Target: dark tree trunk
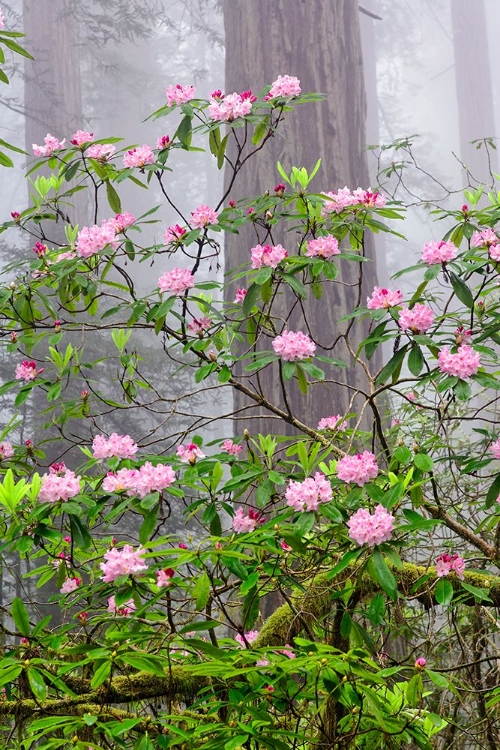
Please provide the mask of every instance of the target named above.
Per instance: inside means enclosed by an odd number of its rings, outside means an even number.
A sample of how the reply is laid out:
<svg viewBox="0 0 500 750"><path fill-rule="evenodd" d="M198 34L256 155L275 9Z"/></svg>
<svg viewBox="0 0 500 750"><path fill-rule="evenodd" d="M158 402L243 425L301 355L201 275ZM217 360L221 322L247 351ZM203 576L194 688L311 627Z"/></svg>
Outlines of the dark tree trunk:
<svg viewBox="0 0 500 750"><path fill-rule="evenodd" d="M287 119L278 136L274 137L257 157L249 161L241 173L232 198L262 193L281 181L275 164L279 159L287 172L293 164L311 170L318 158L322 158L322 166L311 188L318 191L336 190L346 185L352 188L368 185L365 140L366 107L358 12L358 5L350 0L252 0L225 0L224 11L226 42L226 91L258 90L281 74L298 76L303 92L322 92L327 96L324 102L300 105ZM374 263L358 264L341 260L339 278L344 284L326 284L320 302L311 295L303 306L312 334L323 343L331 343L346 324L338 324L338 319L365 299L376 279ZM353 391L330 383L304 397L292 386L292 411L300 419L314 428L322 416L356 410L358 403L349 404ZM248 262L251 248L255 243L255 235L250 229L226 238L226 272ZM283 400L276 369L269 367L261 375L262 392L272 401L283 406ZM356 368L342 370L326 365L326 378L366 388L366 383ZM248 426L253 434L273 431L272 424L263 413L261 418L253 419ZM273 233L274 243L280 242L291 252L295 251L293 234L278 236ZM353 364L345 347L330 354ZM362 335L362 326L356 326L351 333L354 346ZM293 320L293 330L305 330L303 321L296 315ZM364 266L361 298L357 284L360 264ZM248 403L236 393L235 409L241 409ZM235 430L241 433L242 425L238 423Z"/></svg>
<svg viewBox="0 0 500 750"><path fill-rule="evenodd" d="M467 166L473 178L478 181L490 181L489 166L485 148L478 149L470 145L471 140L496 136L491 73L488 50L488 36L484 0L478 0L472 4L469 0L451 0L451 11L455 65L455 76L457 96L460 144L460 157ZM491 169L498 171L496 154L493 150Z"/></svg>

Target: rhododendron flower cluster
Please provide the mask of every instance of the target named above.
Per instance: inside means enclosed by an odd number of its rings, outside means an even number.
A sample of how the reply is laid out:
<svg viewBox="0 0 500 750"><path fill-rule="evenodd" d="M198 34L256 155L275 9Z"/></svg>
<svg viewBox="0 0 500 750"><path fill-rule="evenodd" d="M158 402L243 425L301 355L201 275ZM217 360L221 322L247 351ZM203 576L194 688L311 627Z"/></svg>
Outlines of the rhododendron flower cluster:
<svg viewBox="0 0 500 750"><path fill-rule="evenodd" d="M412 309L406 308L402 308L399 314L398 325L404 330L409 330L413 333L418 334L424 334L432 325L435 318L435 314L429 306L417 302Z"/></svg>
<svg viewBox="0 0 500 750"><path fill-rule="evenodd" d="M123 158L123 165L127 168L139 167L140 168L155 162L155 157L153 151L149 145L145 144L141 146L136 147L127 151Z"/></svg>
<svg viewBox="0 0 500 750"><path fill-rule="evenodd" d="M28 382L35 379L39 375L43 372L45 368L37 369L36 362L25 359L22 363L17 363L15 371L15 377L18 381L22 379Z"/></svg>
<svg viewBox="0 0 500 750"><path fill-rule="evenodd" d="M308 257L319 257L327 259L340 253L337 239L332 235L326 235L308 241L307 246L307 250L305 254Z"/></svg>
<svg viewBox="0 0 500 750"><path fill-rule="evenodd" d="M495 458L500 459L500 438L497 439L497 440L490 445L489 449Z"/></svg>
<svg viewBox="0 0 500 750"><path fill-rule="evenodd" d="M213 121L230 122L239 117L244 117L250 113L252 108L252 104L256 101L256 97L252 95L251 91L244 92L240 94L236 93L230 94L225 96L218 91L212 93L208 110L209 116Z"/></svg>
<svg viewBox="0 0 500 750"><path fill-rule="evenodd" d="M94 134L86 131L79 130L71 137L70 142L72 145L80 147L92 142L94 138Z"/></svg>
<svg viewBox="0 0 500 750"><path fill-rule="evenodd" d="M191 214L192 217L191 222L192 227L197 228L203 228L209 225L214 225L218 224L218 213L207 205L203 204L195 209Z"/></svg>
<svg viewBox="0 0 500 750"><path fill-rule="evenodd" d="M40 490L38 496L38 500L43 503L55 503L59 501L66 501L75 496L80 492L80 483L81 477L77 476L63 464L54 464L49 468L49 473L42 476Z"/></svg>
<svg viewBox="0 0 500 750"><path fill-rule="evenodd" d="M358 188L352 191L346 186L338 190L337 193L331 191L324 194L330 199L324 202L322 209L322 214L327 215L330 213L339 213L345 209L356 205L363 204L370 207L381 208L386 205L386 200L385 196L378 192L373 193L370 188L366 189Z"/></svg>
<svg viewBox="0 0 500 750"><path fill-rule="evenodd" d="M324 474L320 472L316 472L314 478L310 477L301 482L290 480L289 485L285 493L287 501L287 505L293 508L297 511L315 511L319 508L319 503L329 502L332 498L332 490L330 482L326 479Z"/></svg>
<svg viewBox="0 0 500 750"><path fill-rule="evenodd" d="M451 555L443 552L436 560L435 564L437 577L443 577L448 575L452 572L456 573L457 577L460 579L464 579L465 560L457 554Z"/></svg>
<svg viewBox="0 0 500 750"><path fill-rule="evenodd" d="M60 589L60 593L64 594L68 594L74 592L79 586L82 582L82 579L75 577L77 578L67 578Z"/></svg>
<svg viewBox="0 0 500 750"><path fill-rule="evenodd" d="M486 229L474 232L471 239L471 245L474 247L484 247L482 246L490 247L499 244L499 239L496 234L490 227Z"/></svg>
<svg viewBox="0 0 500 750"><path fill-rule="evenodd" d="M103 489L107 492L118 492L126 490L135 490L136 484L135 482L138 471L134 469L123 468L115 472L109 472L103 481Z"/></svg>
<svg viewBox="0 0 500 750"><path fill-rule="evenodd" d="M107 583L113 582L117 578L122 575L134 574L143 572L148 570L148 565L142 557L147 551L140 545L136 550L130 545L126 544L121 548L113 547L104 554L104 562L100 563L100 567L103 573L101 579Z"/></svg>
<svg viewBox="0 0 500 750"><path fill-rule="evenodd" d="M344 431L347 427L347 422L343 419L342 415L336 415L323 418L319 421L317 430L327 429L331 430Z"/></svg>
<svg viewBox="0 0 500 750"><path fill-rule="evenodd" d="M375 455L365 450L362 454L358 453L357 455L344 457L338 461L336 469L338 478L346 482L355 484L362 486L371 480L377 477L379 471Z"/></svg>
<svg viewBox="0 0 500 750"><path fill-rule="evenodd" d="M47 157L52 155L56 151L64 148L65 144L65 139L60 141L49 133L44 137L44 146L40 146L36 144L32 144L32 147L34 155L40 157Z"/></svg>
<svg viewBox="0 0 500 750"><path fill-rule="evenodd" d="M182 227L178 225L173 225L166 228L164 235L164 243L169 244L173 243L175 244L181 242L184 237L187 233L187 229Z"/></svg>
<svg viewBox="0 0 500 750"><path fill-rule="evenodd" d="M10 458L14 455L14 450L12 445L9 441L5 440L0 443L0 461Z"/></svg>
<svg viewBox="0 0 500 750"><path fill-rule="evenodd" d="M454 243L450 241L432 241L424 245L421 260L428 265L448 262L456 258L458 251L458 249Z"/></svg>
<svg viewBox="0 0 500 750"><path fill-rule="evenodd" d="M179 84L171 85L166 89L167 104L168 106L179 105L186 103L194 98L196 92L194 86L190 85L183 86Z"/></svg>
<svg viewBox="0 0 500 750"><path fill-rule="evenodd" d="M205 316L198 319L194 318L188 325L188 330L192 333L202 336L205 331L210 328L212 324L212 320Z"/></svg>
<svg viewBox="0 0 500 750"><path fill-rule="evenodd" d="M120 243L116 239L116 223L114 218L102 221L101 225L93 225L89 227L83 227L79 232L77 236L76 245L77 253L79 257L87 258L92 256L104 249L109 245L113 250L117 249Z"/></svg>
<svg viewBox="0 0 500 750"><path fill-rule="evenodd" d="M288 256L287 251L279 244L276 246L267 245L262 246L259 244L252 248L251 249L252 269L259 269L263 266L274 268L276 268L280 262Z"/></svg>
<svg viewBox="0 0 500 750"><path fill-rule="evenodd" d="M188 269L175 267L170 271L164 273L158 280L158 286L161 292L165 292L169 291L177 295L181 294L194 286L194 277Z"/></svg>
<svg viewBox="0 0 500 750"><path fill-rule="evenodd" d="M187 463L194 464L197 459L205 458L205 455L197 445L193 443L189 443L185 446L181 445L177 448L177 454L182 462Z"/></svg>
<svg viewBox="0 0 500 750"><path fill-rule="evenodd" d="M401 304L403 300L403 293L399 290L393 291L375 286L372 293L371 297L367 297L367 309L386 309Z"/></svg>
<svg viewBox="0 0 500 750"><path fill-rule="evenodd" d="M245 511L241 506L237 510L232 522L233 530L238 533L248 533L254 531L258 524L264 522L264 521L259 512L251 508L248 511L248 515L245 515Z"/></svg>
<svg viewBox="0 0 500 750"><path fill-rule="evenodd" d="M247 293L247 289L242 288L238 288L236 292L235 297L233 301L236 304L244 303L243 302Z"/></svg>
<svg viewBox="0 0 500 750"><path fill-rule="evenodd" d="M171 568L166 568L168 569L164 569L156 571L156 584L159 588L163 588L169 586L176 572Z"/></svg>
<svg viewBox="0 0 500 750"><path fill-rule="evenodd" d="M445 347L438 353L438 366L440 371L446 374L464 379L466 379L477 373L481 363L479 353L475 352L470 346L464 344L460 346L456 353L451 353L449 347Z"/></svg>
<svg viewBox="0 0 500 750"><path fill-rule="evenodd" d="M92 445L93 458L100 459L115 457L125 459L134 457L138 450L138 446L129 435L120 435L113 433L107 438L101 434L94 437Z"/></svg>
<svg viewBox="0 0 500 750"><path fill-rule="evenodd" d="M107 611L112 614L115 614L127 617L131 615L136 609L134 601L132 598L117 607L115 600L115 596L108 597L108 604Z"/></svg>
<svg viewBox="0 0 500 750"><path fill-rule="evenodd" d="M243 446L235 443L230 439L223 441L221 446L221 450L227 452L228 454L237 456L242 452Z"/></svg>
<svg viewBox="0 0 500 750"><path fill-rule="evenodd" d="M135 475L135 488L141 498L152 492L158 491L159 492L171 486L176 478L175 472L170 466L163 464L154 465L150 462L146 462Z"/></svg>
<svg viewBox="0 0 500 750"><path fill-rule="evenodd" d="M244 637L238 633L235 635L235 639L241 647L247 647L247 644L252 644L256 640L259 635L259 630L252 630L244 633Z"/></svg>
<svg viewBox="0 0 500 750"><path fill-rule="evenodd" d="M372 546L380 544L391 539L395 519L381 504L377 505L373 514L370 514L366 509L360 508L349 520L347 524L349 528L349 536L360 545L366 544Z"/></svg>
<svg viewBox="0 0 500 750"><path fill-rule="evenodd" d="M313 356L316 348L315 343L305 334L301 332L283 331L283 333L275 338L272 343L274 351L285 361L293 361L305 359Z"/></svg>
<svg viewBox="0 0 500 750"><path fill-rule="evenodd" d="M124 212L123 214L118 214L114 217L115 227L115 232L118 233L122 232L129 226L133 224L136 220L132 214L128 212Z"/></svg>
<svg viewBox="0 0 500 750"><path fill-rule="evenodd" d="M86 156L101 161L105 161L112 157L115 154L116 150L115 146L112 144L91 144L86 151Z"/></svg>
<svg viewBox="0 0 500 750"><path fill-rule="evenodd" d="M276 80L272 84L268 96L265 98L275 98L279 97L284 98L299 96L301 92L300 81L297 77L286 75L279 75Z"/></svg>

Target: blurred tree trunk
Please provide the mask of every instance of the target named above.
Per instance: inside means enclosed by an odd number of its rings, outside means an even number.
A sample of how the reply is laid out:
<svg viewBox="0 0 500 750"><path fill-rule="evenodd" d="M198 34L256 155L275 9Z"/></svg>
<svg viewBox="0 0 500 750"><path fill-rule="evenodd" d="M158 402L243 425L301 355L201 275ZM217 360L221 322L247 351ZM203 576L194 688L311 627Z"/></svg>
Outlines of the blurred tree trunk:
<svg viewBox="0 0 500 750"><path fill-rule="evenodd" d="M71 0L23 0L24 32L26 36L26 47L36 60L25 60L25 137L26 149L31 155L33 142L43 145L43 138L49 132L60 139L65 138L67 146L72 134L83 126L83 114L78 36L78 29L71 12ZM88 217L88 202L83 191L73 195L74 209L68 208L68 213L73 223L85 224ZM64 242L64 232L52 232L48 235L57 242Z"/></svg>
<svg viewBox="0 0 500 750"><path fill-rule="evenodd" d="M255 158L247 163L230 198L255 195L270 190L281 180L275 168L279 159L287 172L293 164L311 170L318 158L322 158L322 166L311 188L319 191L336 190L346 185L352 188L369 185L365 148L366 106L358 11L358 5L350 0L272 0L224 0L224 12L226 47L226 91L258 90L281 74L296 75L301 81L302 92L323 92L327 98L323 102L298 106L278 133ZM359 304L357 283L359 266L363 265L362 303L376 280L375 264L339 261L341 284L325 284L321 301L311 295L304 304L304 313L314 336L322 342L332 342L339 331L338 319ZM330 384L311 389L305 398L292 384L292 410L298 418L315 427L322 416L356 410L359 404L349 404L351 392L346 387ZM250 227L238 234L226 236L226 273L249 261L250 249L257 242ZM360 367L343 370L325 365L326 377L356 387L366 386ZM269 367L260 375L263 391L270 400L284 406L276 368ZM261 411L261 416L252 419L248 426L252 434L273 432L272 424ZM295 250L293 234L273 234L274 243L281 242L292 254ZM357 324L350 333L354 344L363 337L363 327ZM298 315L291 320L291 330L304 330L303 319ZM247 401L235 393L235 410L245 408ZM352 363L346 348L331 354ZM234 431L241 433L242 425L237 423ZM289 307L284 300L283 311ZM371 256L372 247L365 250Z"/></svg>
<svg viewBox="0 0 500 750"><path fill-rule="evenodd" d="M477 139L496 136L493 102L493 94L488 45L488 36L484 0L477 0L473 4L468 0L450 0L453 37L460 145L460 157L467 166L474 179L478 181L490 181L487 155L484 145L478 150L469 143ZM491 169L498 172L496 152L492 151Z"/></svg>

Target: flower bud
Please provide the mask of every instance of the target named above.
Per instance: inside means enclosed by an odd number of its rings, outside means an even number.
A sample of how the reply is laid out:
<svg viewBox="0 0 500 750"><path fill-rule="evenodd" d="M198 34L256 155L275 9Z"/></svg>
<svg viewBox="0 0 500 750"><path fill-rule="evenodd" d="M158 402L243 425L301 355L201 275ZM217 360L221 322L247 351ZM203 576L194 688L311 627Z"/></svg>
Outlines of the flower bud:
<svg viewBox="0 0 500 750"><path fill-rule="evenodd" d="M415 664L415 669L420 670L424 669L426 666L426 659L422 657L420 657L416 659Z"/></svg>

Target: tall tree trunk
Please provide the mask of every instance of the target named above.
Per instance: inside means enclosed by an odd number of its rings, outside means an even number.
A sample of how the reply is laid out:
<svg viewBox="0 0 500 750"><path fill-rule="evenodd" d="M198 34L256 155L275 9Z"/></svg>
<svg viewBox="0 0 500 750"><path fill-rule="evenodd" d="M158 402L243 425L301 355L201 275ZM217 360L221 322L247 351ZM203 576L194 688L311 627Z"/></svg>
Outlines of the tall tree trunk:
<svg viewBox="0 0 500 750"><path fill-rule="evenodd" d="M261 194L281 181L275 168L278 159L287 171L293 165L311 170L318 158L322 158L322 166L311 188L319 191L335 190L346 185L352 188L368 185L365 140L366 107L357 3L347 0L275 0L271 3L266 0L225 0L224 9L226 44L226 91L258 90L281 74L296 75L301 81L302 91L317 91L326 94L325 102L298 106L279 132L255 158L250 160L240 174L238 184L230 198ZM359 304L373 287L376 277L374 263L360 264L342 261L340 277L343 284L326 284L320 302L311 295L304 304L304 313L314 337L323 342L332 342L345 324L338 324L339 318ZM355 410L359 403L350 404L352 390L333 384L328 384L303 396L292 386L292 410L297 417L313 427L322 416ZM249 249L256 243L253 232L249 229L226 237L226 273L249 262ZM269 367L261 375L262 390L272 402L284 405L276 368ZM357 387L367 387L358 367L342 370L326 365L326 377ZM260 413L248 426L253 434L271 432L273 428L265 414ZM281 242L292 253L294 241L292 233L279 237L273 233L274 242ZM357 284L359 265L364 266L361 301ZM360 340L363 326L357 326L352 333L353 343ZM332 354L352 363L346 348ZM235 409L244 408L248 403L236 393ZM297 315L293 321L293 330L304 329L304 323ZM241 423L235 430L241 432Z"/></svg>
<svg viewBox="0 0 500 750"><path fill-rule="evenodd" d="M493 103L493 92L488 47L488 36L484 0L477 0L473 4L468 0L450 0L453 37L460 145L460 157L467 166L473 178L478 181L490 181L489 168L485 147L478 150L469 143L473 140L496 135ZM493 150L491 169L498 171L496 154Z"/></svg>

